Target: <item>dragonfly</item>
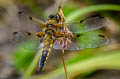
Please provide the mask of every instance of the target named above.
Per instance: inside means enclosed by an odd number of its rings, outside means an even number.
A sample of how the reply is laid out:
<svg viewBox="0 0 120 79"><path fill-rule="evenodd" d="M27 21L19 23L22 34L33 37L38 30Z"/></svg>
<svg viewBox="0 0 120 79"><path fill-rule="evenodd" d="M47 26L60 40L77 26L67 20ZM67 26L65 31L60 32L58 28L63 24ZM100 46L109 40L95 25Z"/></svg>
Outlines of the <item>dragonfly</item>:
<svg viewBox="0 0 120 79"><path fill-rule="evenodd" d="M106 17L100 16L93 17L91 18L78 21L74 21L68 22L65 21L64 15L61 9L61 7L59 4L58 9L58 13L53 14L49 15L47 20L44 22L31 16L29 16L25 15L29 18L29 20L34 22L38 24L40 24L39 25L41 29L39 32L32 33L30 32L24 32L18 31L20 32L14 32L10 38L10 40L17 43L18 42L25 42L29 40L30 40L31 43L32 41L32 45L27 46L28 48L30 47L34 47L35 49L39 49L42 48L42 54L40 58L39 65L39 71L41 72L51 51L52 47L53 49L64 50L81 50L89 48L94 48L102 46L109 44L109 39L105 36L101 34L92 34L88 32L99 29L104 27L107 26L108 22L108 19ZM24 13L23 12L19 12L20 15Z"/></svg>

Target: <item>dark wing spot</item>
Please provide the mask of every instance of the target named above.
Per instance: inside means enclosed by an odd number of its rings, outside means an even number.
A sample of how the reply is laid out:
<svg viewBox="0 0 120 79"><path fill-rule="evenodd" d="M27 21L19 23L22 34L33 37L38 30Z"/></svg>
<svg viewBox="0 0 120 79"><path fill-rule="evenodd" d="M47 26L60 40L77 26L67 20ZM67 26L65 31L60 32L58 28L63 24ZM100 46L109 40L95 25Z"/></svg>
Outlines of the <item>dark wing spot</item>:
<svg viewBox="0 0 120 79"><path fill-rule="evenodd" d="M84 20L80 20L80 23L84 22Z"/></svg>
<svg viewBox="0 0 120 79"><path fill-rule="evenodd" d="M75 35L78 37L83 36L80 34Z"/></svg>
<svg viewBox="0 0 120 79"><path fill-rule="evenodd" d="M29 32L26 33L30 36L32 34Z"/></svg>
<svg viewBox="0 0 120 79"><path fill-rule="evenodd" d="M21 12L18 12L18 14L22 14L24 12L19 11Z"/></svg>
<svg viewBox="0 0 120 79"><path fill-rule="evenodd" d="M29 16L29 19L32 20L32 18L33 17Z"/></svg>
<svg viewBox="0 0 120 79"><path fill-rule="evenodd" d="M39 34L36 36L41 37Z"/></svg>
<svg viewBox="0 0 120 79"><path fill-rule="evenodd" d="M105 36L101 35L97 35L100 37L105 38Z"/></svg>
<svg viewBox="0 0 120 79"><path fill-rule="evenodd" d="M19 32L13 32L13 34L17 34Z"/></svg>

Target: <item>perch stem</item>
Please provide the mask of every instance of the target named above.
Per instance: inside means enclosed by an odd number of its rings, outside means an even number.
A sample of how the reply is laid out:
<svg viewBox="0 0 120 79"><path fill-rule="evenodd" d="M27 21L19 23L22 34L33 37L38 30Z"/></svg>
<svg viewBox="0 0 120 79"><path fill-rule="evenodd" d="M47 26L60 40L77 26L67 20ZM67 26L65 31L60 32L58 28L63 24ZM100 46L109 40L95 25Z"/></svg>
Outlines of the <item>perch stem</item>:
<svg viewBox="0 0 120 79"><path fill-rule="evenodd" d="M64 50L62 50L62 60L64 68L66 79L70 79L68 77L67 70L64 57Z"/></svg>

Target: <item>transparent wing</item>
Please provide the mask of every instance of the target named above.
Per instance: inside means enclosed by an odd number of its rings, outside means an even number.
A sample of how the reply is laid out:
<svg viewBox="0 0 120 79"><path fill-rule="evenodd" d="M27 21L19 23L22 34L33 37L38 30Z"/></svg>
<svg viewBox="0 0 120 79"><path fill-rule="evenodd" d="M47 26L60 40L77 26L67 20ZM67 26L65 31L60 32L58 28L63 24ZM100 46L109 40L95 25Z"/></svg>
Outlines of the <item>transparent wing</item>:
<svg viewBox="0 0 120 79"><path fill-rule="evenodd" d="M72 43L68 43L67 46L67 48L63 48L63 46L61 46L61 44L56 40L53 46L54 49L58 49L63 50L61 49L68 50L80 50L88 48L94 48L102 46L109 44L109 42L108 38L103 35L95 34L84 34L82 35L76 35L76 36L73 40L72 38Z"/></svg>
<svg viewBox="0 0 120 79"><path fill-rule="evenodd" d="M32 33L24 32L15 32L11 35L10 40L11 43L16 45L23 44L23 47L27 49L38 49L42 47L43 43L44 37L39 38L39 37L32 35L30 34Z"/></svg>
<svg viewBox="0 0 120 79"><path fill-rule="evenodd" d="M102 17L98 16L100 17L94 17L92 18L79 21L77 21L66 23L66 25L71 32L76 33L81 33L90 31L99 29L106 26L108 23L108 19L104 17L100 16Z"/></svg>
<svg viewBox="0 0 120 79"><path fill-rule="evenodd" d="M22 28L22 30L26 30L29 31L30 30L32 32L37 32L42 31L42 29L39 22L42 20L39 20L31 16L27 15L26 14L21 12L22 13L18 13L19 25L20 26L19 29ZM38 21L33 21L34 19Z"/></svg>

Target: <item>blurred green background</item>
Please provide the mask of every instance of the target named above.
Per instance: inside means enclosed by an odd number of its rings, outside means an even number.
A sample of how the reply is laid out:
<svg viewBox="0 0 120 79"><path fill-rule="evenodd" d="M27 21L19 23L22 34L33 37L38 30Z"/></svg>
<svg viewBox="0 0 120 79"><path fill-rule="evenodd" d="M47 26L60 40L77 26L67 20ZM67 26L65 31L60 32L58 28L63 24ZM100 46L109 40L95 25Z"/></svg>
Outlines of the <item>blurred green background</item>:
<svg viewBox="0 0 120 79"><path fill-rule="evenodd" d="M44 68L42 73L38 73L38 61L39 57L41 54L41 49L39 50L31 50L25 49L21 46L16 46L12 45L9 41L9 39L13 32L18 31L25 31L34 32L37 30L34 23L32 25L24 16L21 20L17 13L22 10L25 14L33 16L41 20L45 21L47 18L49 14L56 13L57 11L58 0L0 0L0 79L22 79L20 78L27 79L65 79L64 71L62 63L61 54L59 50L52 50L52 51L47 61L47 63ZM81 19L99 15L106 16L109 20L109 24L105 28L98 30L100 31L94 31L90 33L93 33L100 32L105 34L110 40L110 44L106 46L101 47L92 49L87 49L79 51L65 51L65 59L67 66L68 74L70 79L120 79L120 26L120 0L63 0L62 4L62 8L66 18L66 21L80 20Z"/></svg>

